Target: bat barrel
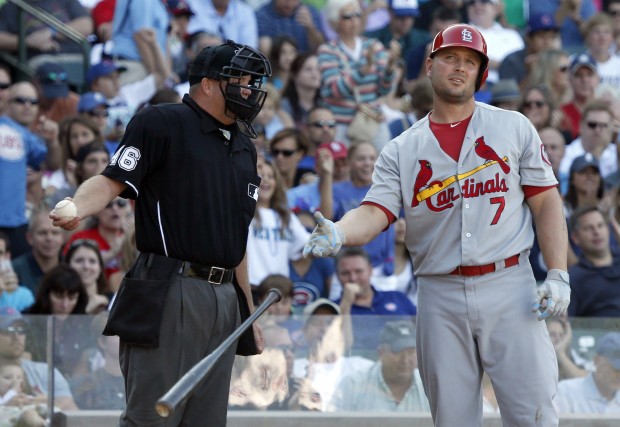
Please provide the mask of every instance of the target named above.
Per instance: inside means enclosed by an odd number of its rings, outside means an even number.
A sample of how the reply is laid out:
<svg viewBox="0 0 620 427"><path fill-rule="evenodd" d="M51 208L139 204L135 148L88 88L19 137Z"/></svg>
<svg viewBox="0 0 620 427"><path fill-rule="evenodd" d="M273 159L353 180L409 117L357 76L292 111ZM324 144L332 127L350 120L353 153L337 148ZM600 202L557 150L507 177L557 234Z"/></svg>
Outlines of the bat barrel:
<svg viewBox="0 0 620 427"><path fill-rule="evenodd" d="M224 341L210 354L204 358L194 366L163 396L158 400L155 406L155 410L160 416L165 418L170 416L180 404L186 400L200 382L205 378L215 365L219 359L228 349L271 305L281 299L281 294L279 290L275 289L270 289L263 303Z"/></svg>

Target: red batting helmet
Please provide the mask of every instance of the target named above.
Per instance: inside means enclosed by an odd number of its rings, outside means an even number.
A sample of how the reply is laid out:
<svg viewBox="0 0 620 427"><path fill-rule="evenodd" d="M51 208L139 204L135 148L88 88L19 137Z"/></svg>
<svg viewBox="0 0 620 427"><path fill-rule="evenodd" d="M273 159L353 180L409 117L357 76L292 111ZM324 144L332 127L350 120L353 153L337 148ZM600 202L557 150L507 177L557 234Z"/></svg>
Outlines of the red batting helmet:
<svg viewBox="0 0 620 427"><path fill-rule="evenodd" d="M482 60L478 77L476 84L476 92L483 85L488 75L488 64L489 60L487 54L487 45L481 33L475 28L469 25L463 24L456 24L447 27L436 35L433 41L431 52L429 56L432 58L436 52L443 48L450 47L465 47L476 51L480 56Z"/></svg>

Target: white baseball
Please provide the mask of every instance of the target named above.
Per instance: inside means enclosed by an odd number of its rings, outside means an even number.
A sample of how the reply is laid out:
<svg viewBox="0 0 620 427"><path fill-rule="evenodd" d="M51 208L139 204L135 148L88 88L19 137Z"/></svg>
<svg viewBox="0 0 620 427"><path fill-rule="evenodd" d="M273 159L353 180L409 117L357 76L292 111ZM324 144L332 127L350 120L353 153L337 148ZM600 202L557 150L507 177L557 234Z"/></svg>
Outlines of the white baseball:
<svg viewBox="0 0 620 427"><path fill-rule="evenodd" d="M72 201L68 200L62 200L57 203L54 209L54 213L58 216L62 218L75 218L77 215L77 209L75 205Z"/></svg>

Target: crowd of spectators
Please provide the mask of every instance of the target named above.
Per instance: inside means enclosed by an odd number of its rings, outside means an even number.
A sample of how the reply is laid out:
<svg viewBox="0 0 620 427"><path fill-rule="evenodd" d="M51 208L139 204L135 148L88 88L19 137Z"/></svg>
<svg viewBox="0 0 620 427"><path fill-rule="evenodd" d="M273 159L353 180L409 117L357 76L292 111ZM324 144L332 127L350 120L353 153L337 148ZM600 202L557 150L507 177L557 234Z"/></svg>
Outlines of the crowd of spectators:
<svg viewBox="0 0 620 427"><path fill-rule="evenodd" d="M118 339L100 336L109 304L136 256L132 201L118 198L71 235L53 226L48 216L55 203L72 195L83 181L101 172L114 156L129 122L138 110L166 102L181 102L189 88L187 66L202 48L230 39L258 48L270 58L274 72L267 85L268 97L255 122L259 173L262 178L248 242L249 276L257 303L272 286L281 290L284 299L270 310L265 321L266 350L262 356L237 361L231 391L232 409L428 411L415 359L415 317L417 301L415 273L405 242L404 221L400 220L363 248L344 247L338 259L302 258L302 247L315 226L314 211L336 221L360 203L372 182L374 164L385 143L429 113L433 100L424 64L434 35L451 23L468 22L480 30L488 43L489 77L475 99L526 115L540 136L544 154L560 183L571 246L568 256L572 293L569 316L620 318L620 0L160 0L40 0L34 3L92 43L89 68L80 87L74 74L82 58L78 45L56 30L26 13L23 23L30 79L0 60L0 413L35 425L45 414L47 387L44 328L37 328L36 314L56 317L54 353L56 404L60 409L121 409L125 401L118 359ZM599 338L590 361L575 352L569 319L550 319L547 323L557 356L561 382L557 408L566 412L620 412L620 334L612 333ZM19 50L17 5L0 0L0 50L15 53ZM372 132L354 128L359 109L375 111ZM547 271L535 241L529 258L538 279ZM494 411L492 386L483 380L484 410Z"/></svg>

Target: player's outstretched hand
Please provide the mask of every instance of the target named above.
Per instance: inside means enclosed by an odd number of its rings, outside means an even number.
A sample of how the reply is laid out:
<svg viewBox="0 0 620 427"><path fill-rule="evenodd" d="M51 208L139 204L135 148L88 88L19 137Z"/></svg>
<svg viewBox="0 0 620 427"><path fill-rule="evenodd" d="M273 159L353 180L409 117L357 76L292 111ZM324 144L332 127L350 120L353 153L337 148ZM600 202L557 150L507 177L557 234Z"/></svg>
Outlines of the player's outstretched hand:
<svg viewBox="0 0 620 427"><path fill-rule="evenodd" d="M568 273L557 269L552 269L548 271L546 279L538 288L536 298L532 306L532 312L539 311L538 320L543 320L550 316L558 316L566 313L570 300L571 289L569 283L569 277Z"/></svg>
<svg viewBox="0 0 620 427"><path fill-rule="evenodd" d="M324 218L322 214L318 211L314 214L317 224L303 250L303 256L306 257L311 254L316 257L324 257L332 255L336 255L340 248L345 242L345 236L339 226L330 220Z"/></svg>

